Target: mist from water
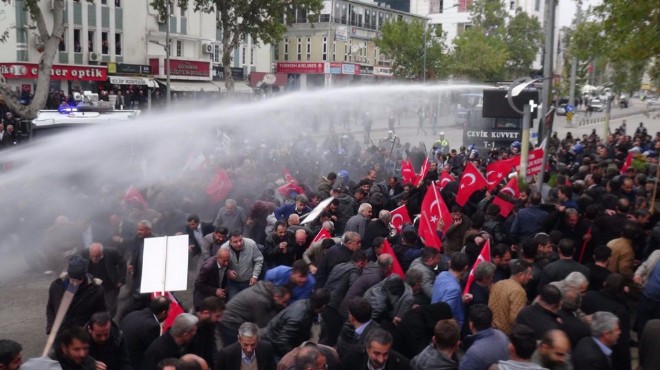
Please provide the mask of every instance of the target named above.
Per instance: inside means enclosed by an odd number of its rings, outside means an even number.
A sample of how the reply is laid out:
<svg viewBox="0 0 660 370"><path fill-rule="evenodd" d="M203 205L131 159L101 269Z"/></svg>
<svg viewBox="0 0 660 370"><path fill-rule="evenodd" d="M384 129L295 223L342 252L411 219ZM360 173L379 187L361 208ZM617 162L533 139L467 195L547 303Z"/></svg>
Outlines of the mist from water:
<svg viewBox="0 0 660 370"><path fill-rule="evenodd" d="M282 177L282 168L289 167L298 179L315 189L318 179L331 170L338 171L342 168L330 168L327 157L333 154L317 148L327 136L330 122L335 125L335 132L340 135L344 133L342 121L349 118L351 131L359 131L354 140L361 144L363 112L369 112L376 127L383 127L392 113L406 121L417 122L417 110L422 103L440 106L441 117L451 117L450 95L464 90L473 91L486 87L474 85L447 85L425 86L412 85L376 85L291 93L261 100L242 103L190 103L162 113L145 114L137 120L68 130L61 134L24 144L10 151L1 152L0 162L11 165L11 170L0 173L0 207L3 215L0 230L0 281L4 280L13 258L26 250L42 250L48 248L49 242L44 236L45 230L53 224L56 217L64 215L73 223L105 217L109 210L118 208L122 197L128 187L134 185L151 201L176 207L185 213L194 212L200 213L211 221L221 204L212 205L205 198L204 187L213 177L216 167L228 169L235 181L233 195L239 196L251 193L253 199L257 199L266 185ZM287 155L288 149L297 156ZM271 158L280 158L276 164ZM186 226L183 218L180 227Z"/></svg>

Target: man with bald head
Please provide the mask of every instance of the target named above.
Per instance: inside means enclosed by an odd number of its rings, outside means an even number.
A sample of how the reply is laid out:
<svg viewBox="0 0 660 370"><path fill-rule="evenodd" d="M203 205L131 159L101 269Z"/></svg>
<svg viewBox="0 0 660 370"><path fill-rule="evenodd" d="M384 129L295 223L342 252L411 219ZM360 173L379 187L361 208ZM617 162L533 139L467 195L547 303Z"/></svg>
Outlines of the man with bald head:
<svg viewBox="0 0 660 370"><path fill-rule="evenodd" d="M113 249L104 247L101 243L94 242L90 244L88 249L82 252L82 256L88 260L88 273L102 281L106 305L111 316L114 317L117 311L117 299L120 288L126 283L126 261L123 256Z"/></svg>
<svg viewBox="0 0 660 370"><path fill-rule="evenodd" d="M570 341L567 336L563 331L555 329L547 331L542 337L539 346L532 356L531 361L549 370L571 370L573 369L570 357L571 345Z"/></svg>
<svg viewBox="0 0 660 370"><path fill-rule="evenodd" d="M216 252L215 258L210 258L203 264L195 281L193 293L193 305L197 311L205 298L213 296L226 300L227 296L227 286L228 280L227 275L230 258L230 254L229 249L221 249Z"/></svg>

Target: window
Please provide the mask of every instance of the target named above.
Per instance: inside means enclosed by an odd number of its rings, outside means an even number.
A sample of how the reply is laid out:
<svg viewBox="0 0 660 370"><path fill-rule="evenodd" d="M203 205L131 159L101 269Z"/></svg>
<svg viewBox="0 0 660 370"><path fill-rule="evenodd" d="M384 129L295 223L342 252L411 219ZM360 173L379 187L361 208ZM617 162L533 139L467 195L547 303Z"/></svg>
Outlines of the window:
<svg viewBox="0 0 660 370"><path fill-rule="evenodd" d="M66 50L66 45L65 41L67 38L67 30L65 29L63 33L62 37L59 43L58 50L61 52L65 52Z"/></svg>
<svg viewBox="0 0 660 370"><path fill-rule="evenodd" d="M344 60L345 62L348 61L349 53L349 44L347 41L344 45Z"/></svg>
<svg viewBox="0 0 660 370"><path fill-rule="evenodd" d="M95 34L94 31L88 31L88 51L90 52L94 52L94 38Z"/></svg>
<svg viewBox="0 0 660 370"><path fill-rule="evenodd" d="M332 61L336 61L336 41L333 41L333 48L332 57Z"/></svg>
<svg viewBox="0 0 660 370"><path fill-rule="evenodd" d="M323 61L327 61L328 52L328 48L327 37L325 36L323 37L322 54L322 59Z"/></svg>
<svg viewBox="0 0 660 370"><path fill-rule="evenodd" d="M104 5L108 6L107 5L107 0L101 0L101 4Z"/></svg>
<svg viewBox="0 0 660 370"><path fill-rule="evenodd" d="M79 29L74 29L73 33L74 35L74 52L78 53L82 52L82 46L81 41L82 43L81 36L81 30Z"/></svg>
<svg viewBox="0 0 660 370"><path fill-rule="evenodd" d="M115 7L119 8L120 6L121 8L121 0L115 0Z"/></svg>
<svg viewBox="0 0 660 370"><path fill-rule="evenodd" d="M250 49L250 65L254 65L255 64L254 61L254 57L255 49L256 48L252 47Z"/></svg>
<svg viewBox="0 0 660 370"><path fill-rule="evenodd" d="M289 48L289 42L288 38L285 38L284 41L284 52L283 59L286 61L288 61L289 57L288 58Z"/></svg>
<svg viewBox="0 0 660 370"><path fill-rule="evenodd" d="M311 38L309 37L307 38L306 51L306 61L311 61Z"/></svg>
<svg viewBox="0 0 660 370"><path fill-rule="evenodd" d="M115 54L117 55L121 55L122 53L122 34L120 33L115 33Z"/></svg>
<svg viewBox="0 0 660 370"><path fill-rule="evenodd" d="M301 42L302 44L302 40L301 38L297 38L297 61L301 61L302 59L302 47Z"/></svg>
<svg viewBox="0 0 660 370"><path fill-rule="evenodd" d="M181 40L177 40L176 43L176 55L177 57L181 57L183 54L183 43Z"/></svg>
<svg viewBox="0 0 660 370"><path fill-rule="evenodd" d="M245 65L246 63L246 47L243 45L241 48L241 65Z"/></svg>
<svg viewBox="0 0 660 370"><path fill-rule="evenodd" d="M540 0L536 0L535 3L535 11L540 11Z"/></svg>
<svg viewBox="0 0 660 370"><path fill-rule="evenodd" d="M220 45L216 44L214 46L214 51L212 55L211 56L212 61L215 63L220 63L221 61L221 49Z"/></svg>
<svg viewBox="0 0 660 370"><path fill-rule="evenodd" d="M108 32L103 32L101 33L102 49L102 54L106 55L109 54L109 47Z"/></svg>
<svg viewBox="0 0 660 370"><path fill-rule="evenodd" d="M510 5L509 9L512 10L516 9L515 8L515 1L510 1Z"/></svg>

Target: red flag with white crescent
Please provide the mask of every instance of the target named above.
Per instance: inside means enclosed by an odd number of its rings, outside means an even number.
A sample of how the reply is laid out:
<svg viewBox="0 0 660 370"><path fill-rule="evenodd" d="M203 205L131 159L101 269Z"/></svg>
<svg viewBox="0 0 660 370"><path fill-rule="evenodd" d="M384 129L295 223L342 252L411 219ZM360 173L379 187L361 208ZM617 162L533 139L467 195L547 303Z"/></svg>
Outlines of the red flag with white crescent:
<svg viewBox="0 0 660 370"><path fill-rule="evenodd" d="M452 217L444 201L440 195L434 183L428 189L422 203L419 227L419 236L423 239L426 246L441 249L442 243L436 232L437 228L437 223L441 218L445 223L443 230L445 233L451 225L452 221Z"/></svg>
<svg viewBox="0 0 660 370"><path fill-rule="evenodd" d="M461 206L463 207L473 193L488 186L488 182L477 168L472 163L468 161L460 181L458 193L455 201Z"/></svg>
<svg viewBox="0 0 660 370"><path fill-rule="evenodd" d="M423 181L426 176L428 172L429 166L429 164L428 155L424 161L423 160L422 166L418 175L417 174L415 185L418 186Z"/></svg>
<svg viewBox="0 0 660 370"><path fill-rule="evenodd" d="M633 158L633 152L629 152L622 167L620 172L621 174L625 174L630 166L631 166Z"/></svg>
<svg viewBox="0 0 660 370"><path fill-rule="evenodd" d="M161 292L155 292L151 293L151 299L154 299L156 297L165 295L163 296L167 297L170 301L170 307L168 312L167 317L163 323L162 333L165 333L169 327L171 327L175 320L178 315L185 312L183 308L180 304L176 298L170 291L166 291L163 295Z"/></svg>
<svg viewBox="0 0 660 370"><path fill-rule="evenodd" d="M444 171L442 171L439 181L437 182L438 186L437 186L439 190L442 190L449 182L454 181L454 179L448 172Z"/></svg>
<svg viewBox="0 0 660 370"><path fill-rule="evenodd" d="M404 272L394 252L392 247L387 239L385 239L383 245L383 251L382 249L383 254L387 254L391 256L392 256L393 260L392 273L398 275L402 278L406 277L405 276Z"/></svg>
<svg viewBox="0 0 660 370"><path fill-rule="evenodd" d="M412 223L405 205L403 205L391 211L391 221L392 225L396 228L398 233L401 233L403 225Z"/></svg>
<svg viewBox="0 0 660 370"><path fill-rule="evenodd" d="M330 233L324 228L320 228L322 229L320 230L312 241L312 243L314 243L320 240L327 239L332 237Z"/></svg>
<svg viewBox="0 0 660 370"><path fill-rule="evenodd" d="M401 173L403 184L411 183L411 184L415 182L416 176L414 169L414 168L410 159L406 159L408 160L402 160L401 163Z"/></svg>
<svg viewBox="0 0 660 370"><path fill-rule="evenodd" d="M514 207L514 204L503 198L499 196L499 194L503 194L505 193L509 195L514 199L516 199L520 196L520 192L517 177L512 177L505 187L502 188L499 192L498 196L493 199L493 204L500 206L500 215L506 218L510 214Z"/></svg>
<svg viewBox="0 0 660 370"><path fill-rule="evenodd" d="M205 190L210 199L210 201L214 204L219 202L225 198L233 188L233 185L229 177L224 169L218 169L214 177L207 185Z"/></svg>
<svg viewBox="0 0 660 370"><path fill-rule="evenodd" d="M515 157L494 162L486 166L486 177L488 185L488 190L491 191L503 180L505 179L512 169L520 165L520 155Z"/></svg>
<svg viewBox="0 0 660 370"><path fill-rule="evenodd" d="M134 206L141 206L144 210L148 209L148 205L142 194L135 186L131 185L127 190L122 200L126 203L128 203Z"/></svg>
<svg viewBox="0 0 660 370"><path fill-rule="evenodd" d="M490 241L487 239L478 257L470 271L466 285L463 294L469 293L472 284L474 280L474 276L477 266L482 262L491 262L490 251Z"/></svg>

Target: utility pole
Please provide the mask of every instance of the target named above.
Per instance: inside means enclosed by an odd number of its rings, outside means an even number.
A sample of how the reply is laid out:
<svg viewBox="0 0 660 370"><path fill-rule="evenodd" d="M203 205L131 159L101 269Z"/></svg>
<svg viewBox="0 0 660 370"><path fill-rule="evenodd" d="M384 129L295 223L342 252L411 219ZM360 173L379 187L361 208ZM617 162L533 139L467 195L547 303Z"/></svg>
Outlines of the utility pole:
<svg viewBox="0 0 660 370"><path fill-rule="evenodd" d="M170 78L170 50L171 46L170 37L170 23L171 5L171 1L167 0L166 5L166 13L167 11L166 20L166 41L165 45L166 55L166 62L165 66L166 74L166 90L167 88L166 97L166 101L168 109L171 105L171 101Z"/></svg>
<svg viewBox="0 0 660 370"><path fill-rule="evenodd" d="M546 142L546 147L543 151L543 162L537 180L537 189L540 194L545 174L545 168L548 161L548 152L547 148L550 136L552 132L552 119L550 119L548 127L544 127L547 121L546 117L551 108L550 107L553 95L552 87L553 71L553 58L555 15L556 0L547 0L546 5L547 9L546 14L546 19L544 63L544 75L542 112L541 119L539 123L539 132L538 139Z"/></svg>
<svg viewBox="0 0 660 370"><path fill-rule="evenodd" d="M576 56L573 56L571 62L570 88L569 97L569 104L576 106L575 101L575 95L577 67L578 60ZM576 26L581 23L581 1L578 1L577 5Z"/></svg>

